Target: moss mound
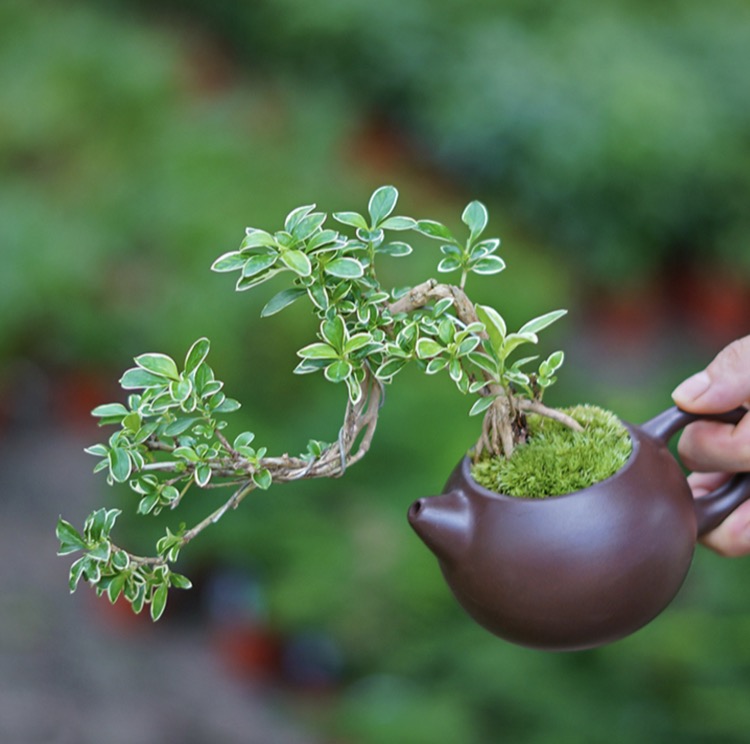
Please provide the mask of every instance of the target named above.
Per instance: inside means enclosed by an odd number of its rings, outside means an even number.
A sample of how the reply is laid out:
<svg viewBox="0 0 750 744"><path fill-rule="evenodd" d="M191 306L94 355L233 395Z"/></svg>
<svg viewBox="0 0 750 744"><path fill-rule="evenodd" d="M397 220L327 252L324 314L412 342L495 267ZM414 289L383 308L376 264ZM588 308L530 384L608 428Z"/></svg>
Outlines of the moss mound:
<svg viewBox="0 0 750 744"><path fill-rule="evenodd" d="M582 405L563 409L584 427L584 431L576 432L555 421L534 415L528 417L529 439L527 444L516 449L510 460L487 457L479 460L472 468L472 477L481 485L490 490L512 496L530 498L544 498L576 491L608 478L620 469L630 456L632 445L627 429L613 413L595 406Z"/></svg>

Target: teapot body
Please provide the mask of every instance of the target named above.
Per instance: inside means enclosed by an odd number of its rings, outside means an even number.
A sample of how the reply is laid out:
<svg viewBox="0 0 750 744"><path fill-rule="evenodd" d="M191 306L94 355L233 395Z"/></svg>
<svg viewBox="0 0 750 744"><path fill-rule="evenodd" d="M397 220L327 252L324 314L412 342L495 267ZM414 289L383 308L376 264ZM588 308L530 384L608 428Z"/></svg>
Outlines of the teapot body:
<svg viewBox="0 0 750 744"><path fill-rule="evenodd" d="M690 567L696 539L696 518L692 495L683 472L664 442L635 427L628 426L634 448L628 461L613 477L575 493L542 499L510 497L487 490L471 479L469 457L464 458L449 477L442 496L418 500L411 508L409 518L412 526L437 556L444 577L460 604L478 623L496 635L518 644L546 650L578 650L602 645L634 632L659 614L678 592Z"/></svg>

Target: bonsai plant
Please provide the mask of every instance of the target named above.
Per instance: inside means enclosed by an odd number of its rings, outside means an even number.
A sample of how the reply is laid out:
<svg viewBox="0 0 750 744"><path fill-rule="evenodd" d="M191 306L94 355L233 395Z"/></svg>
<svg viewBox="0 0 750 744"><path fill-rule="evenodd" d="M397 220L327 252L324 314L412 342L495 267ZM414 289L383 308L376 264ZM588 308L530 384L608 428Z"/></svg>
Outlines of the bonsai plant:
<svg viewBox="0 0 750 744"><path fill-rule="evenodd" d="M288 276L291 285L271 297L260 314L270 316L306 297L319 322L316 340L300 349L296 374L318 373L346 390L344 421L334 443L310 440L304 453L270 455L250 431L228 436L226 416L239 408L239 402L227 396L207 361L210 345L205 337L191 345L182 364L162 353L141 354L119 382L128 395L126 402L101 405L92 412L102 425L116 427L107 441L88 448L110 483L127 483L138 499L137 513L145 515L178 509L193 489L230 489L226 502L195 525L165 531L152 556L135 555L114 542L111 535L120 510L102 508L88 516L81 532L61 518L57 526L61 555L83 552L71 566L69 580L72 592L82 578L113 603L122 595L138 613L148 604L154 621L164 612L169 587L190 588L190 581L172 568L186 545L242 502L254 489L306 478L338 477L367 453L374 435L384 388L411 362L430 374L446 372L461 393L474 397L469 414L483 417L477 442L449 480L444 501L418 500L409 511L412 525L437 555L457 597L477 620L494 632L516 641L544 647L576 647L606 640L624 632L598 617L592 629L580 622L573 632L543 629L539 638L518 629L517 617L497 622L493 614L505 615L505 608L477 606L477 593L495 591L497 552L491 537L474 540L473 529L484 506L468 502L466 493L497 496L496 502L568 503L561 495L571 492L590 493L592 485L634 467L636 450L647 451L646 439L603 410L585 406L565 411L547 407L542 398L564 361L563 351L555 351L540 361L536 356L520 357L519 351L538 342L538 334L565 314L565 309L547 312L510 333L499 310L472 302L465 289L470 274L499 274L506 265L497 253L500 239L483 237L489 217L481 202L471 201L460 216L469 235L461 239L441 222L394 215L398 194L393 186L382 186L371 195L366 214L349 211L333 213L336 229L327 224L327 215L306 204L291 211L278 232L249 227L238 249L221 255L211 266L218 273L238 273L237 291L251 290L278 275ZM455 285L428 279L411 287L387 291L377 277L379 256L406 257L413 249L403 236L417 233L441 244L437 272L458 274ZM547 535L536 553L557 564L566 552L581 555L579 525L561 511L555 529L565 531L566 541ZM482 548L467 573L485 582L467 603L449 575L449 568L459 565L457 584L462 584L463 550L470 541ZM623 521L618 500L611 516L583 501L600 520L584 541L598 547L597 529L608 532L608 520ZM695 541L695 516L691 510L679 551L678 586L684 576L684 546ZM628 616L625 633L654 616L652 605L634 619ZM545 598L532 609L546 620L556 614ZM683 477L676 510L684 515L689 492ZM652 439L677 428L658 419ZM656 598L659 602L676 591L673 580ZM488 552L494 557L487 577L480 568ZM512 555L501 554L501 565L515 569ZM568 603L578 604L576 591L566 587ZM592 563L606 565L600 554L586 555ZM637 555L631 560L640 568L648 562ZM531 586L537 581L532 571L524 580ZM557 613L569 625L564 608ZM533 627L524 614L522 627Z"/></svg>

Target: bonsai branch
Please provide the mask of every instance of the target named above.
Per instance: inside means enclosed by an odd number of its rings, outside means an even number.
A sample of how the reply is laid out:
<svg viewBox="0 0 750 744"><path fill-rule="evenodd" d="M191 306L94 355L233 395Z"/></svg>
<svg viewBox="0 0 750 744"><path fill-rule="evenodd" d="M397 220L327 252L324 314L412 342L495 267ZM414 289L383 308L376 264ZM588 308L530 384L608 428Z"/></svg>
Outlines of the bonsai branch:
<svg viewBox="0 0 750 744"><path fill-rule="evenodd" d="M545 406L541 401L522 398L518 398L514 401L518 409L524 412L532 412L559 422L563 424L574 431L581 432L583 428L580 423L570 416L562 411Z"/></svg>
<svg viewBox="0 0 750 744"><path fill-rule="evenodd" d="M438 300L449 297L453 299L457 316L464 324L468 325L479 321L473 304L461 287L440 283L433 279L429 279L424 282L412 288L407 294L387 307L392 315L412 312Z"/></svg>
<svg viewBox="0 0 750 744"><path fill-rule="evenodd" d="M281 456L261 458L257 464L252 464L233 449L225 438L220 438L232 457L210 463L216 477L232 477L231 481L222 483L212 482L202 488L213 488L235 486L236 490L227 501L197 524L183 533L180 539L181 548L208 527L216 523L231 509L237 508L247 496L259 486L252 476L262 469L268 469L273 483L279 483L305 479L341 477L348 467L362 459L369 450L375 431L383 397L382 384L368 371L365 381L363 395L356 404L348 403L337 441L324 450L317 458L310 460L285 454ZM130 561L136 565L163 566L169 562L165 556L146 557L130 555ZM175 470L179 464L172 462L157 462L144 466L143 470ZM155 451L164 449L157 440L149 440L146 445ZM173 505L181 501L187 489L185 487ZM245 477L241 480L236 479L240 471Z"/></svg>

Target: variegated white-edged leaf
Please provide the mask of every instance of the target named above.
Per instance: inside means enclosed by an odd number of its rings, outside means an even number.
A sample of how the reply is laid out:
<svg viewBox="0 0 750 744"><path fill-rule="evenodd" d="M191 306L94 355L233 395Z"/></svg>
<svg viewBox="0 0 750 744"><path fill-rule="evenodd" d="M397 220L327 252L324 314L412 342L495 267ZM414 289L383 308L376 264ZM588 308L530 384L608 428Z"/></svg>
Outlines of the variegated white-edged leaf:
<svg viewBox="0 0 750 744"><path fill-rule="evenodd" d="M535 318L523 325L519 331L519 334L530 333L535 334L549 326L557 320L567 314L567 310L562 309L560 310L552 311L536 318Z"/></svg>

